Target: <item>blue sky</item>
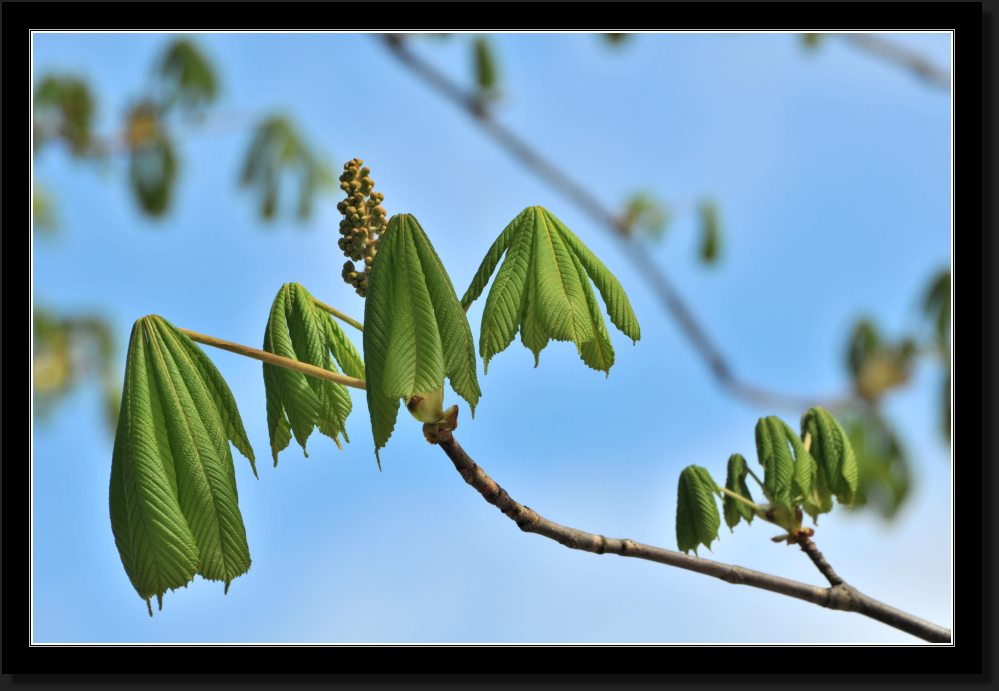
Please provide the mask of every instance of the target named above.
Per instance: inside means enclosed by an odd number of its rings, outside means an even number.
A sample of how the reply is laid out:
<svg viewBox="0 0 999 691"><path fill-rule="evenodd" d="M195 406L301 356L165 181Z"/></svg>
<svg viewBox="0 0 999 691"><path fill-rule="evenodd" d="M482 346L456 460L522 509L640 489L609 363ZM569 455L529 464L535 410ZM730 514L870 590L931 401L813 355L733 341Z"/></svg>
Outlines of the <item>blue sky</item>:
<svg viewBox="0 0 999 691"><path fill-rule="evenodd" d="M759 409L724 392L609 236L492 143L465 117L400 66L370 35L197 35L221 75L222 96L208 127L180 129L181 176L172 212L158 223L141 216L129 194L124 158L94 168L52 146L35 160L35 179L58 199L59 235L34 241L34 300L70 312L99 311L112 322L122 348L134 319L155 312L186 328L259 347L271 300L282 283L296 280L328 303L359 317L364 304L341 279L335 194L322 199L311 222L297 223L290 212L270 225L256 220L254 200L235 185L255 116L288 112L337 168L353 156L365 158L390 213L413 213L426 229L460 294L495 236L524 206L543 204L575 231L623 282L643 329L637 346L613 331L617 360L608 379L584 366L569 343L550 344L537 367L519 341L492 360L474 421L462 403L461 444L515 498L561 524L673 548L676 484L681 468L696 462L722 478L729 453L755 458L753 428L759 416L777 413L793 424L803 411ZM614 51L593 35L495 35L504 96L496 116L615 208L638 189L652 191L677 206L667 237L647 250L678 287L741 378L787 393L839 393L849 386L842 353L852 320L866 313L894 336L918 325L920 295L931 274L950 263L950 95L834 39L810 54L792 34L646 34ZM308 460L293 445L270 467L260 364L218 350L209 352L234 393L261 467L259 481L237 455L236 474L253 564L224 597L221 584L200 580L166 598L152 620L122 570L106 509L112 442L92 388L77 390L50 419L35 422L33 455L34 641L46 642L915 642L913 638L875 622L659 565L573 551L519 530L464 483L441 452L426 444L416 423L403 416L376 469L364 397L355 395L346 451L313 434ZM938 370L927 365L886 406L912 456L916 486L896 521L838 511L822 519L815 539L839 573L862 591L942 625L951 626L951 451L936 432ZM90 79L99 103L97 131L114 132L130 102L142 92L167 35L35 35L34 75L71 72ZM708 557L819 584L822 579L799 550L769 542L775 530L756 524L723 532ZM725 234L722 262L708 269L696 261L695 203L707 195L719 201ZM420 41L413 49L458 80L470 81L469 43L459 38ZM949 34L892 36L949 69ZM482 300L468 314L477 341Z"/></svg>

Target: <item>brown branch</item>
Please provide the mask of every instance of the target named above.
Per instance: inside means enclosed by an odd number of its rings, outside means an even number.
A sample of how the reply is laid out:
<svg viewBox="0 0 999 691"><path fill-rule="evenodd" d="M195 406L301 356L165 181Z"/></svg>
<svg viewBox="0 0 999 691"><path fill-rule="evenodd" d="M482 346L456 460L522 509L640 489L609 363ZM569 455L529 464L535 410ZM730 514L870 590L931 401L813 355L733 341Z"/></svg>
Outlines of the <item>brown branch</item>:
<svg viewBox="0 0 999 691"><path fill-rule="evenodd" d="M197 342L274 365L297 371L305 375L333 382L339 384L359 389L365 389L365 380L340 374L309 364L246 346L181 328L180 330L193 340Z"/></svg>
<svg viewBox="0 0 999 691"><path fill-rule="evenodd" d="M860 592L841 581L828 589L741 567L690 556L686 554L637 542L629 539L611 538L561 525L545 518L535 511L517 502L466 454L448 430L438 430L436 440L465 481L479 492L485 500L496 507L522 530L554 540L569 548L599 554L608 553L651 561L715 577L729 583L751 586L836 610L856 612L931 642L951 642L951 631L891 607Z"/></svg>
<svg viewBox="0 0 999 691"><path fill-rule="evenodd" d="M800 535L796 538L796 542L812 561L816 567L826 578L832 586L836 586L844 584L843 579L834 571L810 537L804 535Z"/></svg>
<svg viewBox="0 0 999 691"><path fill-rule="evenodd" d="M856 48L908 70L932 86L949 89L951 85L950 74L931 63L921 55L899 44L876 35L859 33L852 34L835 34Z"/></svg>
<svg viewBox="0 0 999 691"><path fill-rule="evenodd" d="M544 180L611 234L619 243L628 258L650 285L659 301L674 319L695 350L708 365L716 380L734 396L760 406L802 409L820 403L816 398L774 392L743 382L737 378L719 348L711 341L663 270L651 260L646 249L635 241L620 218L602 205L589 191L536 151L520 137L493 119L480 100L473 92L465 90L411 51L401 35L387 34L382 36L383 43L397 59L430 86L467 113L483 131L528 169ZM837 403L822 403L828 407Z"/></svg>

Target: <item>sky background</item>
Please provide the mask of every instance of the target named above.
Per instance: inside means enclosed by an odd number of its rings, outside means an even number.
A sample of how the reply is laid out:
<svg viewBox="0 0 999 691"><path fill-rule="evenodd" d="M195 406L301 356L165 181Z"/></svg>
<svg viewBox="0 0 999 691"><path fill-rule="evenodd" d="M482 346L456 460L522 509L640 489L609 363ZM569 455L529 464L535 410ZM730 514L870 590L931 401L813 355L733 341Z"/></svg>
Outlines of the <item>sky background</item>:
<svg viewBox="0 0 999 691"><path fill-rule="evenodd" d="M778 413L794 427L803 410L760 409L725 393L607 233L486 139L471 121L402 67L371 35L197 35L220 75L223 93L206 126L179 129L180 178L170 215L158 222L141 215L130 194L124 157L99 167L73 160L60 145L40 152L34 178L57 199L58 234L34 239L34 302L69 314L99 312L115 327L120 368L132 321L153 312L180 326L259 348L271 301L282 282L299 281L319 298L359 318L364 304L340 278L337 191L322 199L309 223L297 223L289 196L278 220L267 225L256 218L256 199L236 185L254 119L277 110L289 114L338 170L350 157L364 158L390 213L414 213L432 240L461 295L494 237L526 206L542 204L574 230L621 280L643 328L638 345L612 330L617 359L608 379L583 365L571 344L550 343L537 367L519 340L492 360L474 421L463 403L457 438L474 459L518 500L561 524L674 549L677 476L689 464L702 465L721 481L729 454L739 451L756 464L753 430L758 417ZM613 49L595 35L495 35L503 93L496 116L615 209L634 191L652 191L674 205L676 215L663 242L648 246L743 380L788 393L830 395L848 389L844 344L855 318L869 314L890 338L917 328L924 285L950 261L950 94L835 39L808 53L794 34L648 34ZM232 389L259 462L260 480L236 454L236 475L253 565L223 597L223 584L201 580L167 596L151 620L122 568L107 516L112 435L103 420L98 387L81 387L33 429L33 641L38 642L910 642L918 640L871 620L652 563L577 552L521 531L463 482L443 453L425 444L418 423L402 414L377 470L364 396L355 391L346 450L313 433L308 460L293 443L271 467L260 363L206 348ZM950 449L937 432L938 367L917 366L911 386L887 398L887 410L910 454L916 487L895 521L837 510L821 519L814 539L843 578L875 598L944 626L952 626ZM34 35L34 77L67 72L88 78L98 100L97 132L115 132L128 106L142 94L169 35ZM756 523L727 531L703 556L817 584L823 580L800 550L770 542L777 528ZM707 195L719 201L724 231L723 260L712 268L697 262L696 202ZM471 82L469 41L414 40L414 50L462 83ZM893 35L949 70L950 35ZM468 312L476 344L484 297Z"/></svg>

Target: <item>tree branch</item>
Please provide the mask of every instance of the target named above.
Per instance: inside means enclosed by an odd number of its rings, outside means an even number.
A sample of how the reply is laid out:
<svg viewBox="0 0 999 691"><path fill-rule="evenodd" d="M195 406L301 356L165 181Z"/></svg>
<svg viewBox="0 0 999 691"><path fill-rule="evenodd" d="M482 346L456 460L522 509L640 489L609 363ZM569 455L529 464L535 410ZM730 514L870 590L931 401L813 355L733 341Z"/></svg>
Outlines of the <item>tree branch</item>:
<svg viewBox="0 0 999 691"><path fill-rule="evenodd" d="M364 380L340 374L309 364L239 344L181 328L180 330L194 341L274 365L297 371L308 376L326 380L339 384L363 390L366 386Z"/></svg>
<svg viewBox="0 0 999 691"><path fill-rule="evenodd" d="M840 38L857 48L863 51L908 70L931 85L945 89L949 89L951 85L950 74L934 65L917 53L896 43L875 35L860 33L838 34Z"/></svg>
<svg viewBox="0 0 999 691"><path fill-rule="evenodd" d="M599 554L609 553L656 562L715 577L729 583L751 586L836 610L856 612L931 642L951 642L951 631L891 607L864 594L841 581L826 589L745 568L690 556L686 554L641 543L629 539L611 538L561 525L545 518L533 510L517 502L468 456L448 430L437 430L436 440L465 481L479 492L485 500L496 507L522 530L549 538L569 548ZM828 572L839 580L829 567Z"/></svg>
<svg viewBox="0 0 999 691"><path fill-rule="evenodd" d="M645 249L634 240L619 217L607 209L586 189L571 178L553 163L532 149L524 140L493 119L475 93L465 90L411 51L401 35L385 34L382 38L383 43L398 60L426 83L468 114L484 132L528 169L544 180L616 238L628 258L650 285L660 302L677 323L695 350L708 365L716 380L733 395L761 407L807 408L820 402L814 398L777 393L740 381L735 375L719 349L709 338L663 270L654 263ZM839 401L823 403L826 407L834 407Z"/></svg>

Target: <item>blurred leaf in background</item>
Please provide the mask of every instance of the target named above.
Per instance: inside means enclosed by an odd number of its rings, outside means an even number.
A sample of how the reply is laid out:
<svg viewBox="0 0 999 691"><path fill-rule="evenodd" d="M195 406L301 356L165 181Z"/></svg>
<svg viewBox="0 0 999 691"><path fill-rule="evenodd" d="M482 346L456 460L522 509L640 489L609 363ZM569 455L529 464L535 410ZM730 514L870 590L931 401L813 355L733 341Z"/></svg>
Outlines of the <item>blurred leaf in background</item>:
<svg viewBox="0 0 999 691"><path fill-rule="evenodd" d="M636 229L655 241L660 241L664 236L672 214L656 194L644 192L637 192L626 201L623 215L622 224L626 234L633 235Z"/></svg>
<svg viewBox="0 0 999 691"><path fill-rule="evenodd" d="M601 35L606 43L613 46L620 46L627 42L631 35L627 33L603 33Z"/></svg>
<svg viewBox="0 0 999 691"><path fill-rule="evenodd" d="M127 121L126 136L130 150L129 167L129 182L136 200L143 212L153 217L162 217L168 210L172 199L178 171L177 157L171 140L161 124L157 106L149 101L142 101L130 111Z"/></svg>
<svg viewBox="0 0 999 691"><path fill-rule="evenodd" d="M906 338L895 344L884 342L876 325L871 319L862 318L857 321L850 335L847 356L848 368L852 376L857 394L867 401L875 401L887 391L906 383L910 377L917 346L912 339Z"/></svg>
<svg viewBox="0 0 999 691"><path fill-rule="evenodd" d="M498 100L500 96L498 85L499 81L497 59L494 47L489 38L485 36L476 36L472 43L473 59L473 66L478 99L481 104L486 104Z"/></svg>
<svg viewBox="0 0 999 691"><path fill-rule="evenodd" d="M855 412L844 414L842 419L858 461L858 487L852 509L867 507L875 510L887 519L893 518L911 490L911 474L909 460L893 429L876 411L869 410L862 413Z"/></svg>
<svg viewBox="0 0 999 691"><path fill-rule="evenodd" d="M930 282L923 301L924 314L931 325L937 353L943 364L944 370L940 393L940 432L949 443L951 436L951 361L950 344L951 322L951 276L949 270L943 270Z"/></svg>
<svg viewBox="0 0 999 691"><path fill-rule="evenodd" d="M800 35L802 45L806 50L813 51L817 50L820 46L823 39L823 35L819 33L804 33Z"/></svg>
<svg viewBox="0 0 999 691"><path fill-rule="evenodd" d="M111 430L116 425L120 401L120 380L114 365L115 357L115 345L109 324L100 316L89 314L67 317L57 315L48 309L36 307L34 311L33 374L35 411L42 417L50 415L56 404L76 386L92 377L99 379L103 392L105 416Z"/></svg>
<svg viewBox="0 0 999 691"><path fill-rule="evenodd" d="M48 141L61 139L65 141L74 155L85 155L90 148L95 107L93 98L88 85L83 79L70 76L49 75L43 78L36 89L34 100L34 147L36 151Z"/></svg>
<svg viewBox="0 0 999 691"><path fill-rule="evenodd" d="M160 91L159 106L164 113L176 106L189 115L198 115L217 98L219 90L218 78L210 62L195 44L187 39L178 39L169 45L159 66L158 75L160 82Z"/></svg>
<svg viewBox="0 0 999 691"><path fill-rule="evenodd" d="M703 200L699 206L700 232L701 238L699 255L702 262L707 265L717 263L721 250L721 226L720 215L717 203L712 200Z"/></svg>
<svg viewBox="0 0 999 691"><path fill-rule="evenodd" d="M55 199L45 187L35 183L32 194L32 207L33 229L47 235L53 234L57 227L58 222Z"/></svg>
<svg viewBox="0 0 999 691"><path fill-rule="evenodd" d="M315 198L332 185L333 177L329 168L319 155L308 148L296 128L286 117L274 116L263 120L257 127L244 163L240 180L241 186L253 189L259 196L259 213L264 220L273 219L277 214L281 182L288 172L297 177L298 185L297 215L304 220L311 216Z"/></svg>

